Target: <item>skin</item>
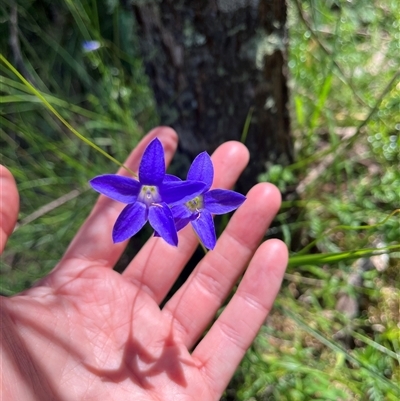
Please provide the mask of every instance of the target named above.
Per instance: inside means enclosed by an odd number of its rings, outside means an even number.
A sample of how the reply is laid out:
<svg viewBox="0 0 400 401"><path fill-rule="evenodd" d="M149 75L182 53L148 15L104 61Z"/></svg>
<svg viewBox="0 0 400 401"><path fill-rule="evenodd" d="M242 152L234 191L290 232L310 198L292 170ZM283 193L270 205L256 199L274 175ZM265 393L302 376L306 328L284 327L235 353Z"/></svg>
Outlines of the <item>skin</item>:
<svg viewBox="0 0 400 401"><path fill-rule="evenodd" d="M219 400L239 363L266 318L280 287L288 258L286 246L279 239L259 243L280 206L280 193L273 185L262 183L251 189L244 204L236 211L214 249L203 258L186 282L161 310L159 306L197 246L197 240L190 226L179 232L179 247L172 247L159 238L151 238L121 275L112 269L127 243L112 244L111 228L124 205L100 195L90 215L53 271L30 289L11 298L1 298L1 399L12 401L49 400L71 401L82 400L127 400L142 401ZM227 142L220 146L212 156L215 172L214 187L230 189L248 162L248 150L239 142ZM0 248L1 252L15 225L18 213L18 194L14 179L6 167L0 168ZM137 170L143 150L153 138L159 137L164 147L168 164L177 146L177 135L171 128L159 127L149 133L132 152L125 164L133 171ZM245 272L240 285L227 306L202 339L198 342L239 277ZM126 171L120 169L119 174L127 175Z"/></svg>

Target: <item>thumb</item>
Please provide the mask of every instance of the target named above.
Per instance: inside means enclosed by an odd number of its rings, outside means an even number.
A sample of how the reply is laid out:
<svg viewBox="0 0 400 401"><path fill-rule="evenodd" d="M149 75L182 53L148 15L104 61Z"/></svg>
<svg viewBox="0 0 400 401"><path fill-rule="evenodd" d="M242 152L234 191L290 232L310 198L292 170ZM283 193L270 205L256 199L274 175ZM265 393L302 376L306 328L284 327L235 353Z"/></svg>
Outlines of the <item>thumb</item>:
<svg viewBox="0 0 400 401"><path fill-rule="evenodd" d="M16 223L19 210L19 196L15 181L12 175L8 169L1 165L0 166L0 253L2 253L6 244L8 238L12 232Z"/></svg>

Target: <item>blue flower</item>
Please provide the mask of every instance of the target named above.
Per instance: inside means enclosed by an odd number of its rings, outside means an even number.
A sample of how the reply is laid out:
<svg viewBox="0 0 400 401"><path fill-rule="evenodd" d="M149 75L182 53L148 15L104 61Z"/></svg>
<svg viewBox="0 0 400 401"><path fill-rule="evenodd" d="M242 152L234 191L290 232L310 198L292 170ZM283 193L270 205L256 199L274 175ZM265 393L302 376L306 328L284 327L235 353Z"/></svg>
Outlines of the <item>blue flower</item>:
<svg viewBox="0 0 400 401"><path fill-rule="evenodd" d="M175 220L175 224L178 231L190 222L204 246L209 249L214 249L216 242L216 234L212 214L218 215L227 213L236 209L245 201L246 197L239 193L230 190L216 189L210 190L213 180L214 172L211 159L207 152L203 152L196 157L191 166L186 179L190 182L195 182L202 181L207 185L202 192L188 201L175 205L171 209ZM177 178L172 176L167 176L166 180L175 182Z"/></svg>
<svg viewBox="0 0 400 401"><path fill-rule="evenodd" d="M97 50L101 47L101 43L99 41L91 40L89 41L83 41L82 44L82 48L85 53L88 53Z"/></svg>
<svg viewBox="0 0 400 401"><path fill-rule="evenodd" d="M156 138L145 149L139 168L138 180L113 174L97 176L90 181L92 188L98 192L114 200L127 204L117 219L113 229L112 235L114 243L121 242L135 235L148 221L157 233L168 243L176 246L178 242L177 232L169 205L187 202L203 192L206 184L198 181L185 181L166 179L164 154L161 142Z"/></svg>

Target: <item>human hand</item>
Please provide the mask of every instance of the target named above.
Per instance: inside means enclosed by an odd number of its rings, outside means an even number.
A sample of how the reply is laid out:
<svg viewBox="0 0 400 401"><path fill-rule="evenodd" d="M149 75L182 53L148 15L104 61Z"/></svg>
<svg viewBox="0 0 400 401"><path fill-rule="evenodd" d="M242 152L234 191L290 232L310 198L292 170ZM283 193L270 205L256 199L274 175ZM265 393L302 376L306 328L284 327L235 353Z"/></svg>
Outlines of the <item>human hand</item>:
<svg viewBox="0 0 400 401"><path fill-rule="evenodd" d="M111 239L112 228L124 205L102 196L54 270L30 289L10 298L1 298L1 322L2 368L0 388L4 400L28 401L33 400L103 400L147 400L218 400L265 319L278 292L287 262L287 249L281 241L270 240L258 245L280 205L280 193L271 184L258 184L248 193L246 202L236 211L213 251L208 252L185 283L160 311L159 306L199 243L189 226L179 233L179 247L170 246L160 238L151 237L121 275L113 267L126 246L126 242L114 244ZM227 142L219 147L212 156L215 172L214 187L230 188L248 162L248 150L238 142ZM14 180L8 171L4 167L0 171L1 251L15 224L18 211L18 195ZM167 162L171 160L177 145L177 136L173 130L161 126L150 132L130 155L126 163L131 170L136 171L143 152L150 141L157 136L163 144ZM201 341L197 343L246 267L246 272L236 292L225 309ZM120 170L120 174L127 175L126 171Z"/></svg>

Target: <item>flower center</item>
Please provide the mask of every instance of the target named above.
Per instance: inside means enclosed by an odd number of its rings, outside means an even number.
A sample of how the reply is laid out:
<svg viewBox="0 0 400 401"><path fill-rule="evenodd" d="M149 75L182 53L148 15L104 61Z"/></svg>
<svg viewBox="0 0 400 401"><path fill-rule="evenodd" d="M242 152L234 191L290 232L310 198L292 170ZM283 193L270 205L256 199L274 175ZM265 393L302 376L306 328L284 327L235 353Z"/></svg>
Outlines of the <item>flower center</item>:
<svg viewBox="0 0 400 401"><path fill-rule="evenodd" d="M153 204L161 202L161 198L159 194L157 186L153 186L143 185L140 191L138 198L139 201L146 204L148 206L152 205Z"/></svg>
<svg viewBox="0 0 400 401"><path fill-rule="evenodd" d="M192 212L199 212L203 207L203 197L204 196L200 195L195 198L185 203L186 207Z"/></svg>

